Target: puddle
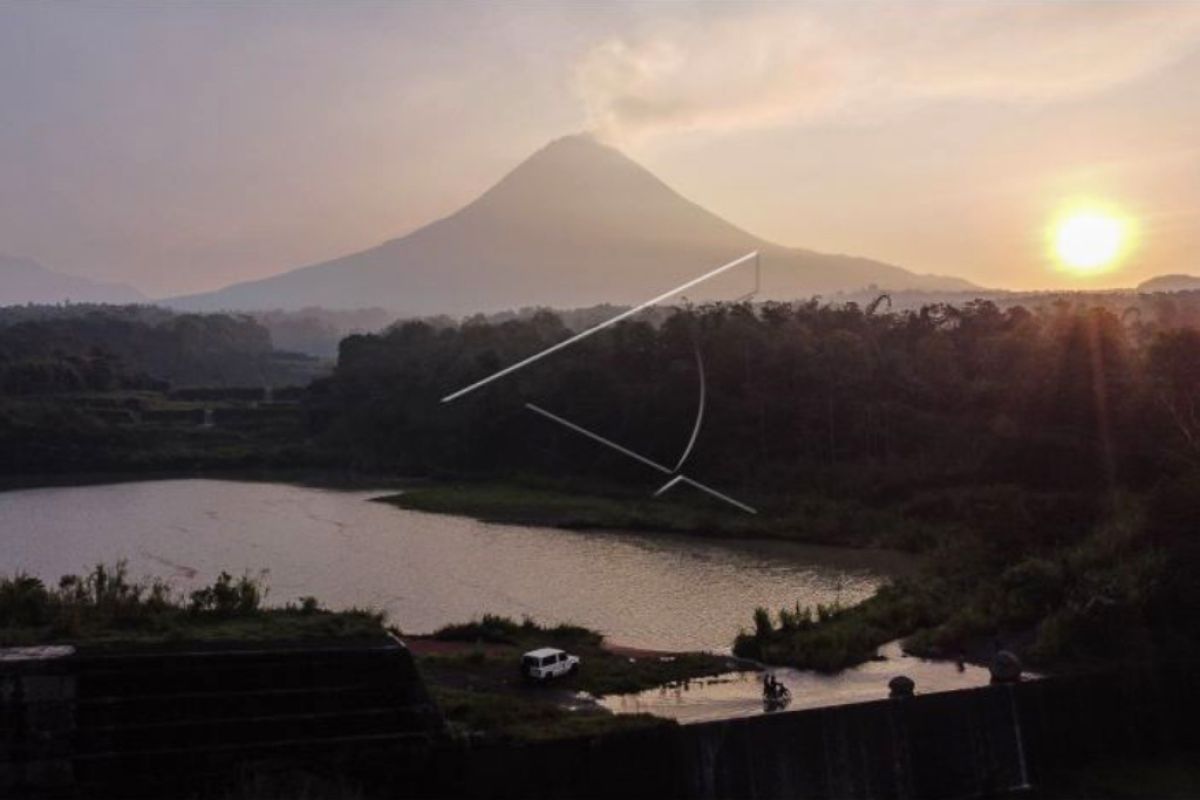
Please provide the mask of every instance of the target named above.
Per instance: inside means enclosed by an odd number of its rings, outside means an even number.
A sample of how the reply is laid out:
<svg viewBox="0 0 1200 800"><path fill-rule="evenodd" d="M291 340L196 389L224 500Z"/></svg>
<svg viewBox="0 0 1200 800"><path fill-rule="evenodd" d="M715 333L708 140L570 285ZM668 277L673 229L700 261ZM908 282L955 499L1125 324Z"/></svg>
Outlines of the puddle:
<svg viewBox="0 0 1200 800"><path fill-rule="evenodd" d="M947 691L989 685L991 676L987 669L966 663L961 671L954 662L926 660L903 654L898 641L879 648L884 660L874 661L831 675L788 668L774 668L770 672L791 691L792 699L786 710L838 705L884 699L888 696L888 681L903 674L914 680L917 694ZM631 694L606 696L596 701L615 714L648 713L688 723L752 716L765 713L762 698L762 672L741 672L724 674Z"/></svg>

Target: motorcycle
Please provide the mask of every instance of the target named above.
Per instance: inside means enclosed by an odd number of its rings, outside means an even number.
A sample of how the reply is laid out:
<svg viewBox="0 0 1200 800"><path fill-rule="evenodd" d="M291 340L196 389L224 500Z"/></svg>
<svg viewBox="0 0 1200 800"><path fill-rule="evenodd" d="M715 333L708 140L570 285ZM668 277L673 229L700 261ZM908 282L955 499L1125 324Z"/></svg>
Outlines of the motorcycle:
<svg viewBox="0 0 1200 800"><path fill-rule="evenodd" d="M781 710L791 703L792 696L790 690L771 675L766 675L763 682L763 699L764 711L768 712Z"/></svg>

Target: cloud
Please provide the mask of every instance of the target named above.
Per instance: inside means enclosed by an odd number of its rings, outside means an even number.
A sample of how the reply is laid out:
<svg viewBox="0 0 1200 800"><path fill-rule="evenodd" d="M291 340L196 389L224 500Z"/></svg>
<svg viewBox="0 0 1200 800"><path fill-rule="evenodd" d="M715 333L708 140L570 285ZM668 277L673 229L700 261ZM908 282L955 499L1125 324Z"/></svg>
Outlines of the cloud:
<svg viewBox="0 0 1200 800"><path fill-rule="evenodd" d="M742 10L711 6L695 18L651 21L635 35L608 39L588 51L576 67L576 85L593 129L609 139L625 140L678 130L728 130L797 122L848 113L887 113L918 102L940 99L1041 103L1089 95L1153 73L1200 46L1200 3L1063 3L1029 4L849 4Z"/></svg>

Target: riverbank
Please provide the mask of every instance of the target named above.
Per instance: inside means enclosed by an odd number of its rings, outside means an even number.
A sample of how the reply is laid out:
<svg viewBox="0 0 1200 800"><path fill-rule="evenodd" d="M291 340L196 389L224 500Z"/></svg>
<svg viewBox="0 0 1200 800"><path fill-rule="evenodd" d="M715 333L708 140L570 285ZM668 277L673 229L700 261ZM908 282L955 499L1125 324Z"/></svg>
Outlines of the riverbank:
<svg viewBox="0 0 1200 800"><path fill-rule="evenodd" d="M750 618L755 602L775 608L796 603L859 602L889 578L910 568L912 559L890 552L681 535L570 531L541 527L484 524L467 517L421 513L369 501L387 491L341 491L279 483L256 483L205 478L11 491L0 497L0 541L11 551L6 570L25 570L49 582L87 566L126 558L132 577L167 579L188 591L214 579L225 568L236 575L269 571L273 602L285 603L312 594L332 608L368 607L382 610L407 633L426 633L485 612L549 622L569 620L594 629L625 645L660 650L724 650Z"/></svg>
<svg viewBox="0 0 1200 800"><path fill-rule="evenodd" d="M608 486L591 493L579 489L498 482L444 483L428 478L330 468L306 467L222 467L129 469L11 475L0 475L0 491L194 479L224 480L257 483L279 483L325 489L382 492L375 501L414 511L466 517L489 523L561 528L567 530L616 530L649 534L667 533L716 538L773 540L855 549L875 549L914 553L923 551L936 537L936 527L905 519L898 515L814 496L794 499L785 510L773 509L758 515L720 508L703 501L694 505Z"/></svg>
<svg viewBox="0 0 1200 800"><path fill-rule="evenodd" d="M755 670L756 666L737 658L707 653L670 653L608 645L599 633L574 625L541 626L528 619L520 623L504 617L486 615L477 621L445 627L431 635L403 637L450 726L462 734L504 740L532 741L674 724L666 719L644 714L614 714L595 701L600 696L632 693L740 670ZM540 686L523 679L518 670L522 653L542 647L556 647L581 658L579 670Z"/></svg>
<svg viewBox="0 0 1200 800"><path fill-rule="evenodd" d="M223 571L214 582L184 594L162 580L143 581L130 578L124 562L111 566L99 565L83 575L67 574L52 585L28 574L0 575L0 648L66 644L96 650L104 648L189 643L378 638L386 635L383 614L363 609L328 610L310 596L297 603L271 607L263 603L268 589L261 578L246 576L235 578Z"/></svg>
<svg viewBox="0 0 1200 800"><path fill-rule="evenodd" d="M612 486L589 492L550 484L494 483L430 483L407 487L400 493L378 498L379 502L428 513L464 515L487 522L577 529L675 533L720 538L765 539L854 548L874 548L918 552L937 539L938 527L896 514L822 496L802 495L762 505L762 512L754 515L717 506L704 498L691 502L669 498L657 498Z"/></svg>
<svg viewBox="0 0 1200 800"><path fill-rule="evenodd" d="M324 469L313 467L286 468L282 467L234 468L209 468L147 469L143 470L129 469L89 471L60 473L37 473L14 475L0 474L0 492L9 490L99 485L193 479L225 480L258 483L280 483L318 488L353 491L365 490L378 491L398 491L428 485L429 479L335 469Z"/></svg>
<svg viewBox="0 0 1200 800"><path fill-rule="evenodd" d="M591 699L605 694L629 692L747 667L734 658L701 653L666 654L606 648L602 635L577 625L546 626L489 615L478 621L448 626L429 636L406 637L425 683L445 710L446 718L463 736L534 740L666 724L663 720L628 714L619 719ZM260 579L222 574L215 582L184 595L163 581L141 582L130 579L123 564L112 567L98 566L87 574L62 576L56 588L27 575L0 576L0 649L66 644L88 653L219 647L237 649L261 644L382 640L391 632L382 613L363 610L329 611L314 598L281 606L264 605L267 588ZM517 671L522 652L546 646L560 647L582 658L580 671L543 687L530 684Z"/></svg>

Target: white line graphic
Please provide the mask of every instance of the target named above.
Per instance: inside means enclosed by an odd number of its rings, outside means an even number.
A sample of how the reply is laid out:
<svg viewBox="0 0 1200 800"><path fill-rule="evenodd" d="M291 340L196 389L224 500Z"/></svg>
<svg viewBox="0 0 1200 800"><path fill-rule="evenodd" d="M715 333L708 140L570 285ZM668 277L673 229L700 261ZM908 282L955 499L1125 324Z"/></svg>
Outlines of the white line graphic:
<svg viewBox="0 0 1200 800"><path fill-rule="evenodd" d="M697 342L694 349L700 386L696 420L685 448L674 468L667 467L532 403L524 403L527 409L644 464L662 473L673 477L652 495L657 498L678 484L684 483L751 514L758 514L755 509L684 475L680 471L695 446L702 424L706 403L706 380L704 362ZM754 296L760 289L759 253L754 251L676 287L649 300L477 381L442 398L441 403L451 402L504 376L517 371L673 296L753 259L755 264L755 284L753 290L733 302L741 302Z"/></svg>
<svg viewBox="0 0 1200 800"><path fill-rule="evenodd" d="M656 462L591 431L554 414L532 403L525 403L526 408L606 446L666 474L673 474L672 470ZM653 494L657 498L673 487L681 483L685 483L703 491L714 497L722 500L750 514L758 514L755 509L682 474L677 474Z"/></svg>
<svg viewBox="0 0 1200 800"><path fill-rule="evenodd" d="M703 420L706 403L706 379L703 358L697 341L694 345L695 354L700 386L697 413L690 437L684 450L674 468L673 472L679 472L692 451L697 440Z"/></svg>
<svg viewBox="0 0 1200 800"><path fill-rule="evenodd" d="M668 475L672 475L673 471L669 468L660 464L580 426L556 415L532 403L525 403L525 407L572 430L601 443L621 453L637 460L655 469Z"/></svg>
<svg viewBox="0 0 1200 800"><path fill-rule="evenodd" d="M636 314L658 303L751 260L758 258L758 251L754 251L685 283L637 306L615 316L495 373L448 395L441 399L442 403L450 402L502 377L532 364L545 357L580 341L620 321ZM756 269L756 292L758 279Z"/></svg>
<svg viewBox="0 0 1200 800"><path fill-rule="evenodd" d="M711 495L735 506L751 514L757 514L756 509L681 474L676 476L655 492L653 496L658 497L679 483L686 483Z"/></svg>

